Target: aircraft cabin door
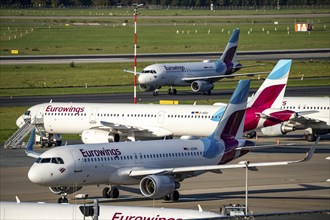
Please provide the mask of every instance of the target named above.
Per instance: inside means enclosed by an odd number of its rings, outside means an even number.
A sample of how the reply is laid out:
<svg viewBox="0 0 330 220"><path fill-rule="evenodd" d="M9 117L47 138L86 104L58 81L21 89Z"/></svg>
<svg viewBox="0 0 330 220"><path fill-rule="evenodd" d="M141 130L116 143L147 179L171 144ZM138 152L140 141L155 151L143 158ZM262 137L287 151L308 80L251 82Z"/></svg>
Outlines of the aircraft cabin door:
<svg viewBox="0 0 330 220"><path fill-rule="evenodd" d="M134 159L136 164L142 164L143 162L143 157L142 153L136 154L138 153L134 153Z"/></svg>
<svg viewBox="0 0 330 220"><path fill-rule="evenodd" d="M75 174L78 173L82 173L83 169L82 165L82 161L83 159L81 155L79 155L77 151L70 151L73 157L75 166L74 172Z"/></svg>
<svg viewBox="0 0 330 220"><path fill-rule="evenodd" d="M92 108L90 116L90 124L96 124L97 109L98 108Z"/></svg>
<svg viewBox="0 0 330 220"><path fill-rule="evenodd" d="M165 112L163 111L160 112L159 111L157 116L158 120L158 124L163 124L164 122L164 118Z"/></svg>

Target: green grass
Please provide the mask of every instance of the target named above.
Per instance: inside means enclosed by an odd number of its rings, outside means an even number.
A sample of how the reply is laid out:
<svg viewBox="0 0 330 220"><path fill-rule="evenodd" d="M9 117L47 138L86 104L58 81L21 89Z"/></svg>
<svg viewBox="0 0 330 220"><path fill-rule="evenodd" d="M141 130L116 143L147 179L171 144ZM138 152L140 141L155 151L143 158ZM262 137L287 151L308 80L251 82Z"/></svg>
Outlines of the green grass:
<svg viewBox="0 0 330 220"><path fill-rule="evenodd" d="M325 8L321 9L317 8L313 9L285 9L279 10L273 9L245 10L218 10L212 11L208 10L174 9L169 10L163 9L159 9L151 10L139 8L140 16L216 16L239 15L265 15L288 14L308 14L312 13L314 14L325 13L329 13L329 8ZM1 8L0 13L3 16L66 16L128 16L132 16L133 12L133 8L111 9L69 9L27 9Z"/></svg>
<svg viewBox="0 0 330 220"><path fill-rule="evenodd" d="M299 20L307 21L303 18L299 19L285 18L276 19L280 24L274 25L274 20L269 18L253 19L219 19L210 17L203 18L186 18L144 19L139 20L138 35L138 53L202 52L208 52L223 51L234 28L241 28L239 51L255 50L326 48L330 47L329 35L330 21L327 17L313 18L315 30L309 33L294 32L294 21ZM17 49L21 55L41 55L48 54L52 55L63 54L133 54L133 34L134 30L131 19L122 18L118 19L95 20L87 21L83 19L75 19L54 20L48 19L24 20L24 23L18 20L1 19L0 50L0 55L10 55L11 49ZM94 22L99 23L99 26L73 26L77 22L83 23ZM124 21L128 21L128 26L121 26Z"/></svg>
<svg viewBox="0 0 330 220"><path fill-rule="evenodd" d="M75 68L67 64L39 65L1 65L0 78L0 96L44 95L67 94L89 94L104 93L127 92L132 92L133 78L133 74L123 72L124 69L132 69L132 63L101 63L97 64L93 63L89 64L75 64ZM317 85L329 85L329 76L329 61L325 60L317 60L315 61L293 61L292 68L290 74L290 79L300 79L303 75L306 80L299 83L307 83ZM259 66L242 70L240 72L258 72L271 71L277 61L266 61L262 62L246 61L242 61L242 65L264 64L264 66ZM235 87L230 83L236 83L238 79L245 77L239 77L234 79L225 79L216 84L216 88L225 88L227 82L230 84L228 88ZM151 63L139 63L137 70L140 71ZM265 74L260 77L264 78L268 75ZM186 87L182 90L189 90L189 87ZM251 79L258 79L256 76Z"/></svg>

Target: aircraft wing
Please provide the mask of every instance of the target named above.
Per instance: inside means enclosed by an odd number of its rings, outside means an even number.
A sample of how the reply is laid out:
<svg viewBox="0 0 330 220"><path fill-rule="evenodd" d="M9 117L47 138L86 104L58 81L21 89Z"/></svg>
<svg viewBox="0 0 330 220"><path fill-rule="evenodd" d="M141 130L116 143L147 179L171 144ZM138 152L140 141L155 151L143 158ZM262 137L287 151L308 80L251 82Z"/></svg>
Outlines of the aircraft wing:
<svg viewBox="0 0 330 220"><path fill-rule="evenodd" d="M119 132L125 133L137 131L141 131L148 132L158 137L169 136L173 135L172 134L172 132L168 130L157 127L149 126L136 126L128 124L116 123L101 121L101 124L105 127L103 127L99 129L104 129L104 128L112 130L121 131Z"/></svg>
<svg viewBox="0 0 330 220"><path fill-rule="evenodd" d="M244 168L248 168L252 170L253 170L258 167L273 166L280 166L303 162L307 161L311 159L314 153L316 147L320 138L319 136L316 141L310 149L306 154L306 155L303 159L291 161L266 162L250 163L249 162L245 163L230 164L220 165L196 166L188 167L166 168L167 169L151 169L145 168L133 170L130 172L129 176L134 177L140 176L155 175L169 175L187 173L192 172L205 171L220 171L224 169Z"/></svg>
<svg viewBox="0 0 330 220"><path fill-rule="evenodd" d="M133 73L135 73L134 71L125 69L124 72L131 73L135 74ZM136 72L137 75L138 74L143 74L140 72Z"/></svg>
<svg viewBox="0 0 330 220"><path fill-rule="evenodd" d="M231 78L239 76L253 76L257 74L261 74L270 73L268 72L253 72L255 73L250 73L234 74L226 75L210 76L194 77L185 77L181 79L186 82L191 82L197 80L205 80L216 81L223 78Z"/></svg>

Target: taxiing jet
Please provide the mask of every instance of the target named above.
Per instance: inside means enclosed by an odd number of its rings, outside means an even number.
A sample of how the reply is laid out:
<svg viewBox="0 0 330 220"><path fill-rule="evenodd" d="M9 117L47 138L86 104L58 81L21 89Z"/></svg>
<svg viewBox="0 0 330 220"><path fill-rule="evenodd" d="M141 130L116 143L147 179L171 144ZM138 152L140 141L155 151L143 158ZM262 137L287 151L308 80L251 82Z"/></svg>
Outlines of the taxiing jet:
<svg viewBox="0 0 330 220"><path fill-rule="evenodd" d="M297 112L298 116L287 121L279 123L279 124L260 129L264 135L275 136L286 134L289 130L283 130L283 128L295 128L290 131L297 130L306 130L309 132L304 137L309 141L315 141L317 137L322 134L330 133L330 101L329 97L287 97L283 99L281 109L286 110L293 111Z"/></svg>
<svg viewBox="0 0 330 220"><path fill-rule="evenodd" d="M20 127L25 123L35 125L39 131L44 131L50 134L80 134L83 142L87 144L92 143L99 143L116 142L127 139L132 140L140 139L179 136L206 136L213 132L225 110L227 104L213 105L168 105L146 104L119 104L85 103L57 103L53 102L36 105L28 109L25 114L18 118L16 123ZM246 132L267 126L271 126L296 117L296 115L294 111L280 109L286 86L292 61L290 60L280 60L256 93L251 99L248 104L244 126L244 132ZM281 129L289 131L293 127L284 127Z"/></svg>
<svg viewBox="0 0 330 220"><path fill-rule="evenodd" d="M87 185L99 185L104 184L110 186L103 189L103 196L107 198L117 198L120 192L116 186L138 184L142 195L149 198L163 198L167 200L178 201L180 184L184 179L196 176L209 171L221 173L221 170L231 168L254 168L260 166L267 166L286 165L305 161L311 158L316 146L314 145L304 159L295 161L284 161L276 162L225 164L246 154L255 147L254 142L242 139L246 106L250 80L242 80L238 84L222 117L212 134L206 138L190 140L179 139L112 143L102 144L68 145L50 149L41 154L33 151L34 131L29 140L26 151L27 155L37 159L28 172L28 178L34 183L45 186L49 186L52 192L62 195L57 202L67 202L66 193L72 193ZM199 121L195 120L197 127Z"/></svg>
<svg viewBox="0 0 330 220"><path fill-rule="evenodd" d="M250 76L254 74L232 74L242 68L243 66L236 61L236 54L240 30L238 29L234 29L232 34L223 54L218 61L212 62L208 60L204 60L203 62L170 63L158 64L153 64L144 68L139 74L138 79L140 89L145 92L152 91L154 95L158 95L158 90L163 86L171 86L168 90L168 94L176 94L177 90L172 86L191 86L192 91L197 92L202 92L205 94L210 95L211 91L214 87L214 83L222 78L246 75ZM127 72L134 73L133 71L125 70Z"/></svg>

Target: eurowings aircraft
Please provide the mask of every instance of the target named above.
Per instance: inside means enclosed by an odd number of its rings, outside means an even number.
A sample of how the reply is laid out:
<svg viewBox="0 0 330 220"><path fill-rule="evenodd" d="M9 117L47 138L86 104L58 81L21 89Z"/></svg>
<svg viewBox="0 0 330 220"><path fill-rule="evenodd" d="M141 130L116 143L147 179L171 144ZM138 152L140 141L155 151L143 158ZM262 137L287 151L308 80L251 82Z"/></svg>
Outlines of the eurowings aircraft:
<svg viewBox="0 0 330 220"><path fill-rule="evenodd" d="M128 206L115 206L103 205L101 204L97 206L99 211L97 216L93 205L75 204L61 204L43 203L21 202L8 202L0 201L0 219L3 220L56 220L95 219L94 217L98 216L98 220L153 220L172 220L195 219L209 219L214 218L218 219L225 216L219 214L205 211L200 208L198 210L163 208L142 207Z"/></svg>
<svg viewBox="0 0 330 220"><path fill-rule="evenodd" d="M286 134L288 131L283 130L282 128L288 127L295 128L291 131L300 129L309 131L304 137L309 141L315 141L317 137L322 134L330 133L330 97L285 97L283 101L281 109L293 111L297 112L298 116L289 120L266 128L262 128L261 130L264 135L274 136Z"/></svg>
<svg viewBox="0 0 330 220"><path fill-rule="evenodd" d="M141 195L150 198L162 198L178 202L180 184L184 179L196 176L209 171L220 172L224 169L233 168L254 168L260 166L267 166L286 165L305 161L311 158L316 146L314 145L304 159L295 161L288 161L257 163L242 163L226 165L230 161L242 156L254 148L254 142L242 138L246 105L249 87L249 79L240 81L227 106L220 121L211 135L206 138L191 140L174 139L170 140L160 140L136 142L127 142L100 144L76 145L68 145L50 149L40 155L33 150L34 135L32 134L27 145L26 154L37 159L28 172L28 178L34 183L45 186L49 186L52 192L62 195L57 202L67 202L66 194L76 191L87 185L99 185L104 184L112 187L105 187L102 193L104 197L118 198L119 194L118 185L130 185L139 184ZM196 127L199 124L196 119Z"/></svg>
<svg viewBox="0 0 330 220"><path fill-rule="evenodd" d="M246 75L250 76L257 73L241 74L232 74L242 68L243 66L236 61L236 54L240 30L238 29L234 29L223 54L217 61L213 62L206 60L202 62L171 63L157 64L153 64L144 68L139 74L138 79L140 89L145 92L152 91L154 95L158 95L158 90L163 86L171 86L168 90L168 94L176 94L177 90L172 86L191 86L192 91L197 92L202 92L205 94L210 95L211 91L214 87L214 83L222 78ZM127 72L134 73L133 71L125 70Z"/></svg>
<svg viewBox="0 0 330 220"><path fill-rule="evenodd" d="M81 134L83 143L96 143L117 142L127 138L130 140L171 136L198 136L207 136L212 133L224 112L226 105L224 104L211 106L209 105L180 105L130 104L60 103L44 103L32 107L27 110L25 114L18 118L16 124L20 126L25 123L30 123L36 126L38 130L53 134ZM249 102L244 125L244 133L265 126L270 126L287 120L296 117L295 112L286 109L282 110L280 109L286 86L292 61L290 60L280 60L256 93ZM290 130L292 127L283 127L282 129Z"/></svg>

